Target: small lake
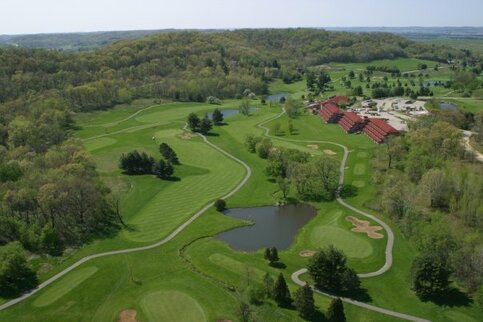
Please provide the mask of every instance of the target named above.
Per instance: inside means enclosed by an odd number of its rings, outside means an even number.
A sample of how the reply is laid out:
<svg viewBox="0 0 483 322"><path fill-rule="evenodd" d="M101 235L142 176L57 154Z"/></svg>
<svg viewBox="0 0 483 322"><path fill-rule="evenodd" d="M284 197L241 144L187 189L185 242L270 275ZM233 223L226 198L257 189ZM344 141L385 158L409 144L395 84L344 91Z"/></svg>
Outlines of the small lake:
<svg viewBox="0 0 483 322"><path fill-rule="evenodd" d="M265 98L265 101L271 101L277 103L279 103L281 98L284 97L286 98L291 94L287 93L279 93L271 95L270 95Z"/></svg>
<svg viewBox="0 0 483 322"><path fill-rule="evenodd" d="M245 208L238 208L227 210L224 215L253 222L253 225L238 228L218 234L216 238L226 242L233 248L237 250L250 251L255 251L262 248L271 247L276 247L280 250L287 249L292 243L299 229L316 216L317 210L312 206L305 204L299 204L295 205L288 205L281 207L269 206L265 207Z"/></svg>
<svg viewBox="0 0 483 322"><path fill-rule="evenodd" d="M444 110L450 110L454 111L458 110L458 106L452 103L446 102L440 102L440 108Z"/></svg>

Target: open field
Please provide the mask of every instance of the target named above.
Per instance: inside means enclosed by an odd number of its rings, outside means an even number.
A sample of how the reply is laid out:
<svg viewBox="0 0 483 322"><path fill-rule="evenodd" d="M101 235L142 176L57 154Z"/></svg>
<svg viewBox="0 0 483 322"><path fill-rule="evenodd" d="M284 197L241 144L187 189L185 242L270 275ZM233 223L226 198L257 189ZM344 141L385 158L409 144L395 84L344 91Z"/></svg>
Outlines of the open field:
<svg viewBox="0 0 483 322"><path fill-rule="evenodd" d="M365 234L352 232L353 225L345 219L356 214L334 202L313 203L318 215L300 230L294 243L279 255L286 268L269 267L263 257L262 250L251 253L236 251L211 236L244 223L210 209L166 245L146 251L96 259L78 268L25 301L0 313L0 321L72 321L88 319L94 321L117 321L120 312L129 309L135 310L137 321L158 321L160 317L167 320L197 321L236 320L237 295L226 289L226 284L240 286L249 274L256 284L266 271L274 277L283 271L292 293L298 288L289 278L290 274L306 265L308 259L298 255L302 250L314 250L332 243L346 252L350 266L359 273L372 272L383 265L387 236L381 239L371 239ZM129 113L121 109L79 116L80 128L75 135L83 140L99 168L103 180L121 194L123 219L135 230L125 230L111 238L93 243L76 252L62 264L40 276L44 279L82 256L99 251L145 245L162 238L205 205L228 192L241 181L245 173L244 167L205 144L199 137L184 140L181 129L186 115L193 111L200 113L211 110L216 106L196 103L168 103L143 110L139 106L131 108ZM265 124L269 128L276 123L281 123L282 135L272 138L274 145L300 149L315 155L322 155L326 149L336 153L330 157L340 161L344 155L341 147L327 143L317 143L318 149L308 148L307 143L284 140L310 140L338 142L350 149L345 181L359 188L356 195L347 199L348 203L381 218L392 227L396 235L393 267L381 277L362 279L372 304L435 321L477 321L481 314L475 304L464 307L441 307L429 302L422 303L409 288L409 267L417 252L412 241L405 239L388 218L367 209L364 204L374 196L375 190L372 184L371 162L377 149L384 148L374 145L365 135L348 135L337 125L325 124L316 116L305 114L293 120L294 134L287 134L288 120L286 115ZM248 117L237 115L227 119L228 125L215 128L209 141L246 162L252 170L252 176L239 192L227 200L228 207L242 207L273 204L277 199L278 187L265 176L266 161L246 151L243 141L247 133L262 135L263 131L257 125L279 114L281 109L264 107ZM126 177L116 168L119 154L134 149L146 151L158 157L157 147L160 142L168 142L177 152L182 165L175 169L180 181L161 181L150 176ZM262 321L302 321L294 310L276 308L274 303L269 302L255 308L258 319ZM349 321L395 321L390 317L346 304L345 309ZM276 83L271 92L285 91L301 96L304 88L300 82L290 85ZM316 305L325 311L330 299L316 295ZM238 101L227 101L220 108L237 107Z"/></svg>

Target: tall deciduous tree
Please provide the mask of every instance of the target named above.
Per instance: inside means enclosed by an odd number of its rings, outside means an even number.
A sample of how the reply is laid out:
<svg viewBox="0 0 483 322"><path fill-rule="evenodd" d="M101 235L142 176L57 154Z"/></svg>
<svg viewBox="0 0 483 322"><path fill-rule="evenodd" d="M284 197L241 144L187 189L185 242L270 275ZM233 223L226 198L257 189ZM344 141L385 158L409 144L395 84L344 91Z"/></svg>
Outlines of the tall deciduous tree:
<svg viewBox="0 0 483 322"><path fill-rule="evenodd" d="M218 108L213 111L212 116L213 123L216 125L221 125L223 123L224 117L223 113L222 113Z"/></svg>
<svg viewBox="0 0 483 322"><path fill-rule="evenodd" d="M449 280L451 273L447 260L437 253L431 252L433 253L423 253L418 256L413 263L412 270L413 289L418 296L419 297L424 300L430 299L431 297L443 295L445 291L447 291L451 281Z"/></svg>

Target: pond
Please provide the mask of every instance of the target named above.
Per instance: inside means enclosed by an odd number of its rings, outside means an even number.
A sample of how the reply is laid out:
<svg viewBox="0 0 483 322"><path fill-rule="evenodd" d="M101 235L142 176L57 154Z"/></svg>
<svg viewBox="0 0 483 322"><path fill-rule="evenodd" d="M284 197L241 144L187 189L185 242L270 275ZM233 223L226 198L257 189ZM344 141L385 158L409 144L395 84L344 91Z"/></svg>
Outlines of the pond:
<svg viewBox="0 0 483 322"><path fill-rule="evenodd" d="M284 97L286 98L291 94L287 93L276 93L278 94L273 94L266 97L265 100L266 102L271 101L277 103L279 103L281 98Z"/></svg>
<svg viewBox="0 0 483 322"><path fill-rule="evenodd" d="M458 106L452 103L446 102L440 102L440 108L444 110L450 110L454 111L458 110Z"/></svg>
<svg viewBox="0 0 483 322"><path fill-rule="evenodd" d="M298 204L296 205L288 205L281 207L269 206L265 207L245 208L237 208L228 210L224 213L228 216L253 222L252 226L245 226L218 234L216 238L227 243L236 250L253 251L263 248L270 247L276 247L281 250L288 248L293 241L295 236L299 230L303 226L316 216L317 210L312 206L305 204Z"/></svg>

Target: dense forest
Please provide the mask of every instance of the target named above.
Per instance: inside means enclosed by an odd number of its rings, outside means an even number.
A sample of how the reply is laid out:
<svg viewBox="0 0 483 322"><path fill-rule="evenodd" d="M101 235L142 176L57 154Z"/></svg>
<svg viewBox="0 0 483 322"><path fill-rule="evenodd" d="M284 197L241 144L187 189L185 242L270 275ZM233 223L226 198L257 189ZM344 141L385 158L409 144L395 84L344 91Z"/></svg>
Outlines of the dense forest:
<svg viewBox="0 0 483 322"><path fill-rule="evenodd" d="M14 48L0 49L0 102L33 95L40 92L55 91L76 111L86 111L109 107L119 103L129 102L132 98L157 97L186 101L205 101L209 95L221 98L234 97L248 87L258 95L267 92L267 82L276 77L292 77L304 72L305 68L330 62L366 62L376 59L406 57L417 57L445 62L449 57L465 59L468 53L446 47L436 47L410 41L404 38L385 33L367 34L356 34L306 29L290 29L286 30L241 30L230 32L185 32L163 33L139 39L120 41L91 52L77 53L52 50Z"/></svg>
<svg viewBox="0 0 483 322"><path fill-rule="evenodd" d="M473 156L465 150L461 143L462 134L456 127L445 121L445 115L436 114L421 119L411 125L411 129L407 134L394 138L387 143L387 150L382 150L375 161L374 181L379 190L377 199L367 205L377 210L385 212L397 223L405 235L416 241L420 254L415 262L415 266L424 262L439 263L440 276L447 275L446 280L447 284L442 293L453 290L449 286L450 278L470 293L478 292L477 300L482 301L483 253L481 235L483 228L483 169L479 163L472 162ZM477 129L483 127L483 113L479 113L475 121Z"/></svg>

